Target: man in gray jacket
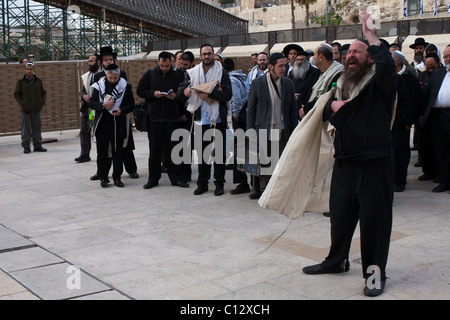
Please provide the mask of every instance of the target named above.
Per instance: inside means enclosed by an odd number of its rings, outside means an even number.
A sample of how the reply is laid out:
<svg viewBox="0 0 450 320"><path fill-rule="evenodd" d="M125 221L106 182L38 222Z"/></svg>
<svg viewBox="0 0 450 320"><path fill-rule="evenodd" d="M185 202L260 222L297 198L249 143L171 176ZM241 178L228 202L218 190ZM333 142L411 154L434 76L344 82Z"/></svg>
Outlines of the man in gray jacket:
<svg viewBox="0 0 450 320"><path fill-rule="evenodd" d="M253 129L258 133L262 130L267 130L267 137L265 136L268 148L267 153L272 160L275 157L270 154L271 143L278 142L279 150L278 159L292 132L298 123L296 102L294 86L291 80L284 76L286 65L286 59L282 53L274 53L269 58L269 70L266 74L255 79L251 85L248 98L247 115L247 131ZM266 186L269 181L271 175L262 174L258 176L253 176L253 184L254 192L248 196L252 199L259 199ZM259 139L258 144L260 153L263 140ZM273 162L270 167L274 167Z"/></svg>
<svg viewBox="0 0 450 320"><path fill-rule="evenodd" d="M42 139L41 130L42 124L41 115L41 111L45 103L46 97L46 92L44 88L43 83L34 73L34 63L27 63L25 66L25 74L23 78L17 81L14 92L14 97L20 106L22 127L21 134L22 147L24 148L24 153L27 154L31 152L30 145L32 137L35 152L45 152L48 150L42 147Z"/></svg>

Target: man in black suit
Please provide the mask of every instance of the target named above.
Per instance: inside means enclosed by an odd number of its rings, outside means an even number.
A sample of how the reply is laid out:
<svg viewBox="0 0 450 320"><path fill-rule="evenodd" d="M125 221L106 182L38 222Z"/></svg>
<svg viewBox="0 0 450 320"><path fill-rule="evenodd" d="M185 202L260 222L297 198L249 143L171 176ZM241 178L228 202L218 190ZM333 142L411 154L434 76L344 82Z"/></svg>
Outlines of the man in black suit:
<svg viewBox="0 0 450 320"><path fill-rule="evenodd" d="M133 151L135 148L131 125L132 124L128 123L129 132L128 134L126 147L123 148L123 164L130 177L134 179L140 178L137 172L137 166ZM97 73L94 77L94 82L98 82L101 78L106 76L105 70L108 66L116 63L117 59L117 53L113 51L112 47L108 46L100 47L100 55L101 65L103 70ZM126 71L120 70L120 78L127 80L127 76ZM97 180L100 178L98 172L89 179L93 180Z"/></svg>
<svg viewBox="0 0 450 320"><path fill-rule="evenodd" d="M299 111L302 106L308 103L312 92L312 88L318 79L320 75L320 70L312 66L309 60L309 56L307 52L303 51L298 54L297 58L296 63L293 70L289 74L288 78L292 80L294 85L295 92L298 110Z"/></svg>
<svg viewBox="0 0 450 320"><path fill-rule="evenodd" d="M247 130L254 129L257 133L261 130L267 130L267 155L269 155L271 141L279 142L279 156L298 122L298 113L296 104L295 93L292 81L285 77L286 59L281 53L274 53L269 58L269 71L264 75L257 78L252 82L248 96L247 117ZM259 199L269 181L271 175L262 174L258 176L253 176L253 188L256 191L249 195L250 199ZM261 141L258 141L260 148L261 152ZM273 155L269 156L273 159Z"/></svg>
<svg viewBox="0 0 450 320"><path fill-rule="evenodd" d="M425 101L428 101L424 114L422 124L430 124L433 143L435 151L439 180L439 185L432 190L434 192L441 192L450 189L450 44L444 50L444 57L445 68L439 68L433 72L427 84L424 88Z"/></svg>

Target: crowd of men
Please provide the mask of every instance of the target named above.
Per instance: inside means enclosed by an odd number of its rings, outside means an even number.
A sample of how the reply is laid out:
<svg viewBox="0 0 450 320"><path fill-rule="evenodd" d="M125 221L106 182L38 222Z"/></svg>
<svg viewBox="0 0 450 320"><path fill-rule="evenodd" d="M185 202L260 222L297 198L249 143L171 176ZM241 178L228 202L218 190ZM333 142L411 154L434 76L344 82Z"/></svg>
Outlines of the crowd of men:
<svg viewBox="0 0 450 320"><path fill-rule="evenodd" d="M254 65L246 74L236 69L235 60L214 53L213 45L206 44L201 47L200 64L194 66L194 53L180 51L175 54L163 51L158 57L158 65L144 73L138 85L136 94L147 102L149 117L148 135L149 143L148 181L143 189L149 189L158 185L162 171L167 173L172 185L187 188L192 178L192 162L173 163L170 155L176 143L171 138L174 131L181 128L192 132L194 127L202 128L202 137L209 128L220 131L223 160L215 159L214 164L199 160L196 195L206 192L211 175L211 165L214 166L215 195L223 195L225 179L226 129L273 129L273 118L276 114L264 114L270 108L262 102L281 103L280 122L281 152L291 132L313 107L320 96L329 91L343 73L350 44L335 42L330 45L324 42L312 50L305 50L297 44L287 45L282 52L270 55L264 52L250 54ZM414 150L418 150L419 158L415 166L422 167L423 174L419 177L419 181L434 180L438 185L431 191L440 192L450 189L450 166L447 154L448 136L444 122L446 94L441 94L435 102L436 94L432 90L440 90L439 81L431 81L433 72L445 74L446 66L450 60L449 54L450 48L446 48L442 58L438 46L426 42L423 38L418 38L409 48L414 51L414 60L409 64L397 43L390 44L381 39L392 54L399 80L396 113L392 128L392 144L394 153L395 175L394 192L401 192L405 190L408 166L411 158L410 129L414 129ZM116 63L117 55L110 47L103 47L98 55L89 56L89 71L83 75L80 140L82 153L74 161L81 162L90 161L92 117L95 109L95 129L99 128L99 118L116 118L110 113L106 115L102 96L112 94L108 90L101 92L98 101L92 101L93 93L98 94L92 85L102 79L111 87L118 83L109 83L107 75L109 65L118 70ZM100 180L102 186L107 186L109 181L107 175L113 162L117 166L113 179L118 186L124 186L120 179L122 162L131 178L138 178L136 162L133 155L134 145L130 117L134 100L130 100L123 122L127 127L117 131L119 122L112 126L115 149L109 142L108 155L96 160L103 171L92 176L91 180ZM249 175L233 166L233 181L237 185L230 194L238 194L255 190L249 197L258 200L271 176ZM207 94L190 89L193 85L217 81L221 84ZM205 150L215 139L203 142L198 154L203 155ZM120 69L119 78L126 81L126 74ZM98 148L98 131L94 129L96 142ZM120 149L117 145L122 138L125 142ZM102 102L94 108L92 102Z"/></svg>
<svg viewBox="0 0 450 320"><path fill-rule="evenodd" d="M450 188L450 45L446 47L442 59L438 47L418 37L410 47L414 52L414 61L409 64L397 43L390 44L376 36L376 32L368 27L369 15L362 16L364 39L356 39L352 44L322 43L312 50L305 50L297 44L286 45L282 53L256 53L251 55L254 65L246 74L236 68L235 60L215 54L212 44L203 44L200 49L200 63L195 66L192 52L160 52L156 67L145 72L136 89L137 96L145 100L148 113L148 139L149 143L148 180L143 189L151 189L158 186L162 173L166 171L172 186L187 188L192 178L192 149L197 151L198 159L197 196L207 192L213 169L214 196L224 195L227 129L255 132L261 159L263 151L276 156L270 159L279 159L297 128L313 121L328 122L335 128L334 147L335 162L332 175L330 197L331 245L329 255L322 263L304 268L306 274L339 273L349 270L348 254L356 223L360 220L363 274L366 281L371 278L370 268L375 264L380 270L381 286L365 285L364 294L375 297L383 292L392 221L393 192L405 191L408 167L411 157L410 138L413 125L419 156L418 166L424 171L419 181L434 180L437 184L432 192L443 192ZM102 187L109 186L108 172L113 165L112 177L116 186L123 187L121 177L124 166L131 178L138 178L130 116L136 104L126 75L116 64L117 54L109 47L102 47L99 55L89 56L89 71L81 77L83 85L81 114L82 124L80 132L81 154L74 161L81 162L90 161L91 110L95 111L93 133L97 148L97 171L91 180L99 180ZM43 86L33 72L34 64L28 63L25 77L18 81L14 95L21 106L23 126L22 143L25 154L30 152L30 121L34 132L36 120L25 116L30 113L38 117L45 98L45 91L38 106L28 110L30 103L26 96L32 94L30 85L38 90ZM271 174L261 166L250 175L237 162L237 142L235 138L233 169L233 183L237 184L230 194L250 193L249 199L260 199L271 179ZM36 151L43 151L40 142L40 128L32 135ZM187 137L187 148L181 148L178 159L173 159L174 149ZM188 133L178 140L173 138L179 128Z"/></svg>

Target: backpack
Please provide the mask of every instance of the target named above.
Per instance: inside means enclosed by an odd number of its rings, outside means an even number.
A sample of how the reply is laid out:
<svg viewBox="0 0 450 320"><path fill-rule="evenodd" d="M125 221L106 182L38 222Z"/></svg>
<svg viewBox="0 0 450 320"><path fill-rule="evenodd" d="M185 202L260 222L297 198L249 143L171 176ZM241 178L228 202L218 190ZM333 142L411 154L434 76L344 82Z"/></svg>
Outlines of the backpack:
<svg viewBox="0 0 450 320"><path fill-rule="evenodd" d="M148 106L147 101L144 100L135 106L133 110L133 117L136 129L139 131L143 132L147 132L148 130Z"/></svg>
<svg viewBox="0 0 450 320"><path fill-rule="evenodd" d="M145 99L138 104L136 105L135 106L133 110L133 117L136 129L139 131L143 132L147 132L148 130L149 105L149 104ZM150 70L149 75L149 83L151 86L151 82L153 74L152 70Z"/></svg>

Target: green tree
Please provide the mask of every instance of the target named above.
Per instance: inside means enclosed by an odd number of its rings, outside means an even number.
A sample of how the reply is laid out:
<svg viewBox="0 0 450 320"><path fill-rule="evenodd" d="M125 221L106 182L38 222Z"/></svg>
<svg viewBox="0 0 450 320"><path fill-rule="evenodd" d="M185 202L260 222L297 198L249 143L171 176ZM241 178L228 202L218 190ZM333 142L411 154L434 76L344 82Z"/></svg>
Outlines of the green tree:
<svg viewBox="0 0 450 320"><path fill-rule="evenodd" d="M300 5L300 6L304 6L306 11L306 25L309 29L309 15L310 17L309 9L310 5L311 5L317 2L317 0L296 0L294 1ZM293 21L294 21L294 5L293 1L295 0L291 0L292 22ZM293 23L294 25L294 22Z"/></svg>

